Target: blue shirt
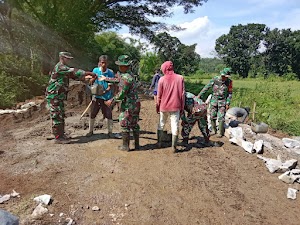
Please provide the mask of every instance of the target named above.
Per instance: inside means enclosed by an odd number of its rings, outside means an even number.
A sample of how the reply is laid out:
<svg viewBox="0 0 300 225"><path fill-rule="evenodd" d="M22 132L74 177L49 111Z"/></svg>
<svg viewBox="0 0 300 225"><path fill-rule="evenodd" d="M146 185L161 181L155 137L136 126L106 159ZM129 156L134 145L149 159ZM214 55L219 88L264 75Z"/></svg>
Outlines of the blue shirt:
<svg viewBox="0 0 300 225"><path fill-rule="evenodd" d="M97 74L98 78L102 76L114 78L114 72L111 70L107 68L108 69L104 72L102 72L100 67L95 67L92 72L95 72L93 73ZM109 91L104 94L105 95L99 96L95 96L96 98L105 99L103 100L108 100L112 98L113 96L112 90ZM96 82L95 83L103 86L104 90L108 88L108 83L105 81L99 81L98 79L94 81Z"/></svg>

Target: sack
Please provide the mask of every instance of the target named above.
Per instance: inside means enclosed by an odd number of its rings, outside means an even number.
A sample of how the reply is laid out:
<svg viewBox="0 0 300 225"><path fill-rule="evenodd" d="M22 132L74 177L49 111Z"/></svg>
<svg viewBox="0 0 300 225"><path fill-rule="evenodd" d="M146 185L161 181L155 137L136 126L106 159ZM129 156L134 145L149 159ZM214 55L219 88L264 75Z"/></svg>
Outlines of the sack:
<svg viewBox="0 0 300 225"><path fill-rule="evenodd" d="M104 89L102 85L97 84L93 84L91 87L91 94L94 95L100 96L104 94Z"/></svg>

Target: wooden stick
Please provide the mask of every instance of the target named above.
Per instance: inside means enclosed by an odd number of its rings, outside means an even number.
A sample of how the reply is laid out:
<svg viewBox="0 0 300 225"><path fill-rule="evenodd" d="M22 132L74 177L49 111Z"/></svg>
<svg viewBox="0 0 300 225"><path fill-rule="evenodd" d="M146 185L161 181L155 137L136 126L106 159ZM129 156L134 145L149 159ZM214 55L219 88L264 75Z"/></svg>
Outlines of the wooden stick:
<svg viewBox="0 0 300 225"><path fill-rule="evenodd" d="M88 110L90 107L93 101L91 101L87 107L81 115L80 118L81 119Z"/></svg>
<svg viewBox="0 0 300 225"><path fill-rule="evenodd" d="M256 108L256 102L254 102L253 107L252 121L254 122L255 118L255 116L256 110L255 112Z"/></svg>

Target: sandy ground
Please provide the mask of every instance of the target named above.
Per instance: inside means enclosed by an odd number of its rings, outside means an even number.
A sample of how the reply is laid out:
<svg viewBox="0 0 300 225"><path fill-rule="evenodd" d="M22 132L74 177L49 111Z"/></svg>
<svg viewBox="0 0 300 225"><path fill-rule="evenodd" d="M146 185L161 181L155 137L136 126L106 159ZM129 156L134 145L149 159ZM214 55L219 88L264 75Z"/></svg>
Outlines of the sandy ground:
<svg viewBox="0 0 300 225"><path fill-rule="evenodd" d="M1 205L0 208L7 210L18 216L22 224L67 224L67 218L73 219L76 224L90 225L103 224L164 224L168 225L183 224L296 224L300 224L299 199L291 200L286 197L288 187L300 188L296 184L288 185L280 181L277 174L270 174L261 160L254 155L247 154L240 147L230 144L226 138L219 139L212 137L214 141L220 140L225 144L221 147L202 148L197 144L198 138L192 138L190 147L175 155L170 147L156 149L156 130L158 118L154 108L152 99L142 98L141 125L141 135L140 140L142 149L138 151L124 152L116 149L122 140L108 139L105 121L103 127L99 116L99 128L95 130L95 135L89 138L85 137L88 118L78 119L86 104L78 90L69 100L67 114L67 131L72 135L72 143L68 145L57 145L51 140L45 140L50 130L50 121L47 111L43 108L26 117L2 116L0 124L0 195L11 193L13 189L20 193L20 198L13 198ZM42 194L51 194L53 201L48 207L49 211L39 219L31 220L30 215L37 204L31 199ZM190 137L201 137L199 130L195 126ZM115 132L119 131L119 123L115 120L114 127ZM92 211L92 206L98 206L101 211ZM114 120L118 114L114 111ZM133 147L133 139L130 146Z"/></svg>

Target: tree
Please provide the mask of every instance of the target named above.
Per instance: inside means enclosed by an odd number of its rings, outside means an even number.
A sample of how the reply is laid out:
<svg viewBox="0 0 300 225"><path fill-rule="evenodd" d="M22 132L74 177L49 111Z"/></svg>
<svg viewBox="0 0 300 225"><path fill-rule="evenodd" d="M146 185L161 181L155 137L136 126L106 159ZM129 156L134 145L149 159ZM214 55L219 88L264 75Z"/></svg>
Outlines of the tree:
<svg viewBox="0 0 300 225"><path fill-rule="evenodd" d="M294 31L288 39L289 45L291 49L291 65L292 71L296 74L297 74L298 79L300 79L300 30L296 31Z"/></svg>
<svg viewBox="0 0 300 225"><path fill-rule="evenodd" d="M98 59L99 55L101 55L105 54L109 56L110 64L110 68L111 68L115 71L119 68L113 63L117 60L118 56L125 54L130 56L133 61L135 62L139 62L140 58L140 46L135 46L136 42L132 39L129 44L124 39L117 35L117 33L113 32L102 32L104 33L96 34L95 39L97 44L95 45L94 52ZM137 73L137 70L133 72Z"/></svg>
<svg viewBox="0 0 300 225"><path fill-rule="evenodd" d="M158 55L156 53L150 52L145 53L147 54L142 55L140 62L140 75L143 80L149 81L154 73L155 71L155 69L160 69L162 62Z"/></svg>
<svg viewBox="0 0 300 225"><path fill-rule="evenodd" d="M233 71L239 74L243 77L247 77L251 66L251 59L260 54L259 51L261 42L265 34L266 28L265 24L251 24L243 25L239 24L239 25L231 27L229 34L223 35L216 40L216 44L215 48L220 58L222 58L227 65L231 67Z"/></svg>
<svg viewBox="0 0 300 225"><path fill-rule="evenodd" d="M200 55L195 52L196 44L190 45L190 46L182 44L178 38L170 36L168 33L164 32L157 35L152 39L152 44L154 44L156 52L162 61L166 61L169 60L173 62L175 71L179 73L184 75L188 75L195 72L199 67Z"/></svg>
<svg viewBox="0 0 300 225"><path fill-rule="evenodd" d="M289 65L291 64L291 48L289 40L290 35L291 37L292 31L289 29L278 30L277 28L273 30L267 29L266 34L264 41L264 45L266 49L264 53L263 54L264 56L265 66L268 71L276 73L280 75L281 76L287 73Z"/></svg>

